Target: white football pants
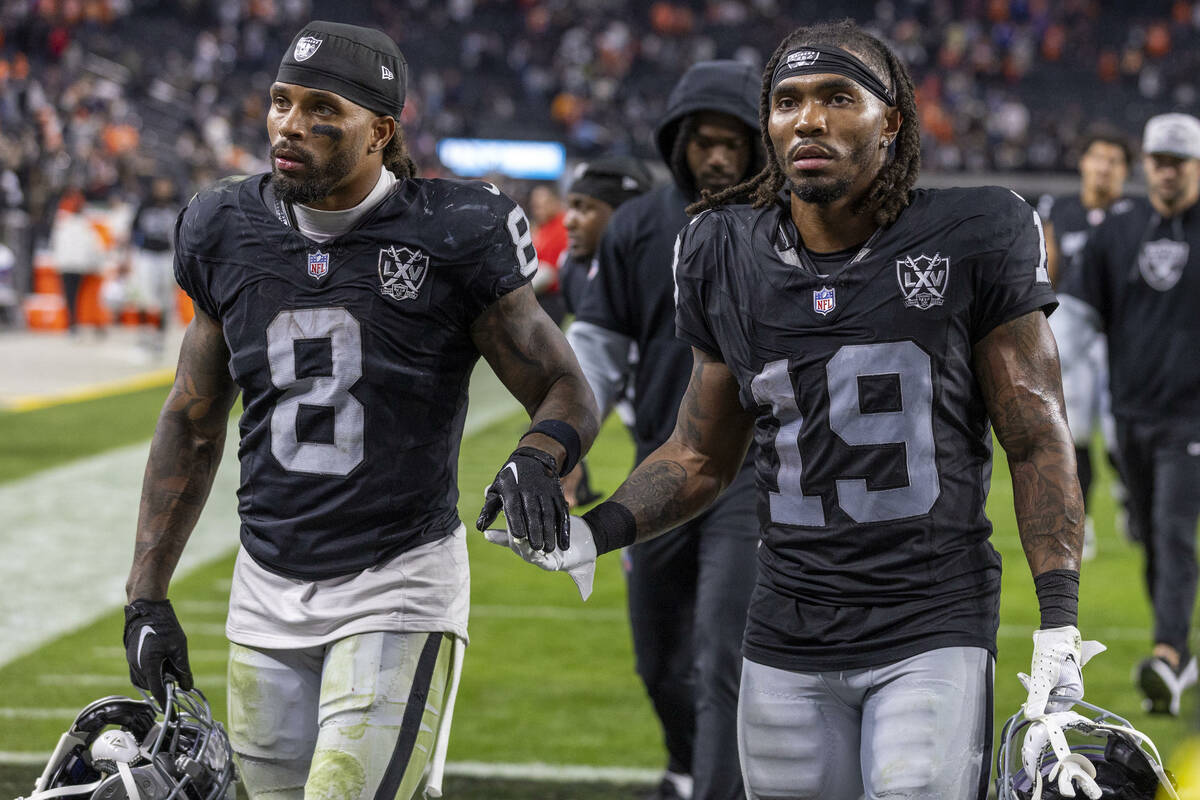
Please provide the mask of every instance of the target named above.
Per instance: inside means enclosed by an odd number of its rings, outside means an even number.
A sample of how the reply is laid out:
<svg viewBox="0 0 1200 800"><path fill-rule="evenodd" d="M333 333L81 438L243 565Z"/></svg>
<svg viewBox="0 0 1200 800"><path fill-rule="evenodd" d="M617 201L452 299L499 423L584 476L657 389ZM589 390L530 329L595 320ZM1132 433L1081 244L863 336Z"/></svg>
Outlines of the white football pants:
<svg viewBox="0 0 1200 800"><path fill-rule="evenodd" d="M413 797L424 775L447 701L452 662L453 636L440 633L373 632L351 636L328 645L296 650L260 650L231 643L228 671L229 701L229 732L241 778L251 800L407 800Z"/></svg>
<svg viewBox="0 0 1200 800"><path fill-rule="evenodd" d="M991 755L992 657L984 648L953 647L934 650L882 667L837 672L797 673L744 660L739 700L738 745L748 800L901 800L982 800L986 798Z"/></svg>

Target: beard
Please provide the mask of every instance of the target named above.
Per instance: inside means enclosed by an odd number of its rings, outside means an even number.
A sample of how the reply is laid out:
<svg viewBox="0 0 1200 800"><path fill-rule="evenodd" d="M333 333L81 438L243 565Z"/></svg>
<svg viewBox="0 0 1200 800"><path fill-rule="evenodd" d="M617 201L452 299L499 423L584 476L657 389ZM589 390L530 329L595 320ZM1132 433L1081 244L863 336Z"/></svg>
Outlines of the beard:
<svg viewBox="0 0 1200 800"><path fill-rule="evenodd" d="M847 174L840 176L815 176L807 179L802 176L788 180L792 191L802 202L818 205L828 205L844 197L850 189L858 175L871 168L875 152L872 141L868 140L853 148L846 159Z"/></svg>
<svg viewBox="0 0 1200 800"><path fill-rule="evenodd" d="M306 205L325 198L351 173L356 163L353 148L344 147L337 150L324 165L319 166L315 165L311 156L304 154L303 162L305 166L304 174L300 176L293 176L280 171L273 163L272 170L272 183L277 197L284 202L294 204Z"/></svg>

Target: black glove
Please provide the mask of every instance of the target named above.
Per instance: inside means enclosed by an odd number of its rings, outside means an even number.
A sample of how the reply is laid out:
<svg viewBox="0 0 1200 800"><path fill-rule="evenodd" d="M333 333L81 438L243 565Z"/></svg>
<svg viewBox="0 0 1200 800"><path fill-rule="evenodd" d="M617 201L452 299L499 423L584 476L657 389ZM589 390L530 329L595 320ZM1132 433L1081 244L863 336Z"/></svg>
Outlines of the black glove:
<svg viewBox="0 0 1200 800"><path fill-rule="evenodd" d="M188 661L186 636L176 617L169 600L136 600L125 607L124 641L132 684L147 691L164 707L166 700L165 680L170 676L183 690L193 689L193 680Z"/></svg>
<svg viewBox="0 0 1200 800"><path fill-rule="evenodd" d="M477 530L483 531L493 522L502 507L508 520L508 530L513 537L528 540L533 549L548 553L555 550L556 542L559 548L566 550L570 543L568 507L562 491L555 459L549 454L533 447L519 447L511 455L486 491L484 504L476 523Z"/></svg>

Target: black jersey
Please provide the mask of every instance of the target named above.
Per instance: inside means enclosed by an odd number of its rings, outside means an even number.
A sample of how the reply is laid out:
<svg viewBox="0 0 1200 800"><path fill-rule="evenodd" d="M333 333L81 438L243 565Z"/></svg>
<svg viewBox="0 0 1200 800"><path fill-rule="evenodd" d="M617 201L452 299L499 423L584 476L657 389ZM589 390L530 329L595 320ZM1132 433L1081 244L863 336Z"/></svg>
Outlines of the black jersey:
<svg viewBox="0 0 1200 800"><path fill-rule="evenodd" d="M1085 207L1079 194L1054 197L1047 194L1039 201L1038 212L1044 220L1052 225L1052 232L1059 254L1059 261L1056 283L1062 286L1067 280L1067 276L1079 257L1091 233L1110 213L1120 214L1132 209L1133 200L1129 198L1118 199L1107 209Z"/></svg>
<svg viewBox="0 0 1200 800"><path fill-rule="evenodd" d="M988 541L991 526L985 514L991 463L991 427L972 365L974 345L996 326L1032 311L1053 309L1040 222L1032 208L1006 189L917 190L897 223L877 234L833 277L820 275L795 241L795 230L786 207L727 206L701 215L681 234L676 271L679 336L725 362L738 380L742 405L756 412L757 476L763 537L758 585L752 601L745 641L745 656L773 667L806 671L874 666L943 646L994 647L998 618L1000 558Z"/></svg>
<svg viewBox="0 0 1200 800"><path fill-rule="evenodd" d="M596 273L598 266L597 257L593 255L582 259L570 256L565 250L559 264L558 277L560 291L565 303L567 311L572 314L577 314L583 300L589 282Z"/></svg>
<svg viewBox="0 0 1200 800"><path fill-rule="evenodd" d="M1200 303L1200 205L1195 205L1172 219L1163 219L1145 198L1138 198L1125 213L1113 213L1091 236L1070 279L1060 290L1081 300L1098 312L1101 327L1107 332L1113 413L1120 419L1149 421L1173 418L1200 419L1200 361L1194 352L1200 336L1197 308Z"/></svg>
<svg viewBox="0 0 1200 800"><path fill-rule="evenodd" d="M165 252L172 249L172 237L176 219L179 213L179 203L159 203L149 202L139 206L131 223L131 233L130 238L133 245L147 251Z"/></svg>
<svg viewBox="0 0 1200 800"><path fill-rule="evenodd" d="M496 299L528 282L538 263L522 208L487 183L404 179L348 233L319 245L288 226L264 176L227 180L197 195L180 216L177 229L176 278L202 311L220 322L231 353L230 370L242 392L239 506L243 546L264 567L287 576L317 579L358 572L411 548L447 535L457 526L457 457L466 413L468 381L479 354L468 332L472 322Z"/></svg>
<svg viewBox="0 0 1200 800"><path fill-rule="evenodd" d="M673 245L679 232L689 221L684 209L690 200L675 184L668 184L625 202L614 213L597 249L597 272L589 282L575 311L577 319L632 338L639 351L639 368L634 376L633 399L635 422L632 431L638 463L669 438L675 426L679 403L690 380L692 359L690 347L675 337L672 275L669 267Z"/></svg>

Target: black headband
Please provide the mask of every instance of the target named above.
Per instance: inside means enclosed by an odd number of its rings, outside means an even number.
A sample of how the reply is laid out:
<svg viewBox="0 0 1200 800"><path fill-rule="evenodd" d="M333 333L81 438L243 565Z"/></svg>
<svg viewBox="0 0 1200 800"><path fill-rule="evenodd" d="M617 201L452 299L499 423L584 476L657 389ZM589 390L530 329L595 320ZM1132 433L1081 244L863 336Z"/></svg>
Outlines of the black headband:
<svg viewBox="0 0 1200 800"><path fill-rule="evenodd" d="M783 79L799 75L829 73L842 75L854 81L889 106L895 106L896 102L891 92L869 68L856 56L841 48L829 46L806 46L789 52L779 60L772 76L771 88L772 92Z"/></svg>

